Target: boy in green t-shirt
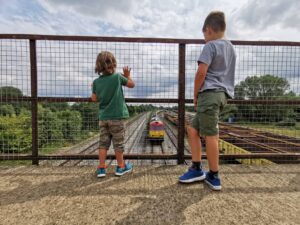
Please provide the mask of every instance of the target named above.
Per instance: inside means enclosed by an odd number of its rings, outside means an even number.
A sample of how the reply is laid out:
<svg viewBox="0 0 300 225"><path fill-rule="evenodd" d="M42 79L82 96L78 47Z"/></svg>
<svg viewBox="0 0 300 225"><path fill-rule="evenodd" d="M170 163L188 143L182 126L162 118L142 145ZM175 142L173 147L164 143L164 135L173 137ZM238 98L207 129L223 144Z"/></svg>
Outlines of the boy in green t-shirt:
<svg viewBox="0 0 300 225"><path fill-rule="evenodd" d="M117 65L116 59L112 53L105 51L98 54L95 67L95 72L100 76L93 81L91 101L99 102L99 117L100 135L99 158L100 163L97 169L97 177L105 177L106 173L106 166L105 162L108 150L112 140L118 165L116 169L115 175L120 176L132 171L132 163L125 163L123 158L124 146L124 137L125 133L124 120L129 117L127 106L126 106L122 88L123 85L132 89L135 85L130 76L130 70L127 66L123 68L123 75L115 72Z"/></svg>

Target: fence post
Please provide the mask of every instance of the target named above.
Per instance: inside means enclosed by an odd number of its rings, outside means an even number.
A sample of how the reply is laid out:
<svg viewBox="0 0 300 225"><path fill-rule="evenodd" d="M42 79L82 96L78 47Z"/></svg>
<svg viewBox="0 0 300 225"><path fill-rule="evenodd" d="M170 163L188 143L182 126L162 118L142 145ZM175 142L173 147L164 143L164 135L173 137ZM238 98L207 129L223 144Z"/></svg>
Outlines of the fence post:
<svg viewBox="0 0 300 225"><path fill-rule="evenodd" d="M37 93L37 70L36 49L36 40L34 40L30 39L30 57L31 77L31 105L32 111L31 109L32 117L32 163L33 165L37 165L39 164L38 157L38 118L37 114L38 112L37 104L38 106Z"/></svg>
<svg viewBox="0 0 300 225"><path fill-rule="evenodd" d="M179 43L179 65L178 86L178 144L178 148L177 152L178 156L178 164L183 164L184 162L184 147L185 127L185 55L186 45L181 43L180 45Z"/></svg>

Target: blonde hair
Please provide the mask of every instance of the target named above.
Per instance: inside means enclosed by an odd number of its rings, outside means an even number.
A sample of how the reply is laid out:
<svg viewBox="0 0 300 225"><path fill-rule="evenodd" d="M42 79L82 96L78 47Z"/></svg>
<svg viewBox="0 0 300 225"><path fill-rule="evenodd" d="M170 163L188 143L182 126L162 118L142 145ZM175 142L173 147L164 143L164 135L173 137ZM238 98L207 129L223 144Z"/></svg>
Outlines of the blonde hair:
<svg viewBox="0 0 300 225"><path fill-rule="evenodd" d="M115 72L117 65L117 64L116 60L114 56L111 52L105 51L103 51L99 53L96 60L95 69L95 73L99 74L100 75L104 73L105 74L112 74Z"/></svg>
<svg viewBox="0 0 300 225"><path fill-rule="evenodd" d="M218 32L224 32L226 28L225 15L223 12L219 11L212 11L206 18L204 23L203 26L202 31L204 32L207 27L210 27L213 31Z"/></svg>

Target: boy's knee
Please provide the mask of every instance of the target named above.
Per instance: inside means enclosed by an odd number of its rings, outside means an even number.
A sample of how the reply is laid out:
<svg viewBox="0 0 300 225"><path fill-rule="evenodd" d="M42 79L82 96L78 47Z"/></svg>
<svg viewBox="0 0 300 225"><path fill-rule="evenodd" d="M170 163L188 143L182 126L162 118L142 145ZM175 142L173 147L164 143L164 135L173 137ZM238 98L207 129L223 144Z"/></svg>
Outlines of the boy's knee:
<svg viewBox="0 0 300 225"><path fill-rule="evenodd" d="M194 137L199 136L199 135L198 131L194 128L190 126L188 127L187 128L187 132L189 137Z"/></svg>
<svg viewBox="0 0 300 225"><path fill-rule="evenodd" d="M119 147L116 149L114 149L115 153L118 154L123 154L124 152L124 148L123 147Z"/></svg>

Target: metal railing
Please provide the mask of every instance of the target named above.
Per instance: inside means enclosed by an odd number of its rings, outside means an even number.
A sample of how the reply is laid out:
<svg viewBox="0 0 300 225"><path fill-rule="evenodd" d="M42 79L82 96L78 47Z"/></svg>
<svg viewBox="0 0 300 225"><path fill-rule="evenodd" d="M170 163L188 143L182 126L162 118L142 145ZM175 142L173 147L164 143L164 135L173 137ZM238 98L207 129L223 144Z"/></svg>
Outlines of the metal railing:
<svg viewBox="0 0 300 225"><path fill-rule="evenodd" d="M12 34L0 34L0 40L16 40L28 41L29 45L22 46L23 49L28 47L30 66L30 96L11 96L1 97L1 103L26 102L31 102L31 108L32 150L31 154L0 154L0 160L32 160L33 164L37 165L39 160L88 159L97 159L98 155L61 154L57 155L40 155L39 151L38 108L38 103L65 102L91 102L90 98L86 97L66 96L55 96L39 95L39 75L38 68L42 67L40 64L47 62L42 61L43 51L48 51L43 43L51 42L66 43L71 42L90 43L111 43L158 44L167 45L177 46L177 55L168 65L174 69L178 68L178 74L177 78L178 86L178 91L174 91L167 98L159 97L126 97L126 103L152 103L156 104L171 103L178 106L178 115L177 154L125 154L125 158L130 159L170 159L177 160L179 164L183 164L185 159L190 159L192 156L184 154L185 122L185 110L186 104L192 103L191 94L186 98L190 91L186 89L188 77L188 71L192 71L194 67L187 68L188 59L187 58L187 46L199 46L205 44L204 40L186 39L150 38L108 37L74 36L40 35ZM279 105L283 107L287 105L300 106L300 100L295 99L233 99L228 101L229 104L244 105ZM296 48L292 54L300 59L300 42L251 41L231 41L236 46L243 46L252 47L262 46ZM221 154L220 159L247 159L264 158L269 159L286 158L299 159L299 153L263 153L241 154ZM178 59L178 65L172 64L174 60ZM168 50L163 50L158 50L167 54ZM299 72L298 63L295 71ZM114 158L113 154L108 156L108 158ZM11 63L17 63L12 58ZM134 55L133 49L129 54ZM1 61L2 67L6 63ZM48 53L52 55L51 48ZM36 45L40 42L43 42L38 46ZM0 72L3 73L3 67ZM202 157L206 158L206 154ZM177 95L175 98L174 93Z"/></svg>

